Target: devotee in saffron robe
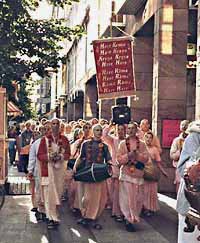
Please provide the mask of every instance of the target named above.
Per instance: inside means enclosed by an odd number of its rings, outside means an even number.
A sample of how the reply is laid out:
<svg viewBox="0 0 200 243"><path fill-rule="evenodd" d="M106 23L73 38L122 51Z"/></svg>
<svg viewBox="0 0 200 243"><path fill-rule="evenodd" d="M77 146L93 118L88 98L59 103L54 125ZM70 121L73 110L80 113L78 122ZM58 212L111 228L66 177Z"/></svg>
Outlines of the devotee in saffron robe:
<svg viewBox="0 0 200 243"><path fill-rule="evenodd" d="M82 211L81 209L82 217L82 221L78 221L84 226L88 226L91 222L96 220L102 213L106 205L107 199L107 192L106 179L105 181L99 182L89 183L83 182L83 190L84 192L82 200ZM97 125L93 126L93 138L83 143L81 150L80 155L76 162L73 170L76 172L76 169L79 164L84 163L86 166L91 165L94 163L111 163L111 157L109 152L108 147L105 143L103 143L101 139L102 135L102 129L101 125ZM97 229L101 229L103 227L100 225L95 223L93 226Z"/></svg>
<svg viewBox="0 0 200 243"><path fill-rule="evenodd" d="M143 188L144 181L143 177L144 173L144 166L147 162L149 158L149 155L145 145L136 135L138 128L137 123L131 122L128 126L127 132L129 136L123 141L119 144L119 148L117 154L117 161L122 165L120 168L120 174L119 181L120 179L119 189L120 207L123 214L126 220L126 227L127 231L135 231L133 223L138 223L140 220L140 214L142 209L144 196L144 186Z"/></svg>
<svg viewBox="0 0 200 243"><path fill-rule="evenodd" d="M112 165L112 172L113 172L111 180L112 202L112 216L116 217L115 220L121 222L122 220L122 213L120 209L119 200L119 178L120 166L117 160L117 153L118 147L120 142L125 139L126 131L126 129L124 125L117 125L116 137L109 134L110 131L113 126L111 123L109 126L107 124L103 130L103 140L109 145L111 149Z"/></svg>
<svg viewBox="0 0 200 243"><path fill-rule="evenodd" d="M83 126L82 130L80 131L83 131L83 136L74 143L73 149L71 155L72 153L72 158L78 158L80 154L81 144L82 146L83 142L89 139L91 139L92 135L91 132L92 134L91 128L92 128L90 123L88 122L86 122ZM83 187L82 182L75 181L73 182L75 185L75 195L74 199L73 208L76 209L81 210L82 208L82 203L83 191Z"/></svg>

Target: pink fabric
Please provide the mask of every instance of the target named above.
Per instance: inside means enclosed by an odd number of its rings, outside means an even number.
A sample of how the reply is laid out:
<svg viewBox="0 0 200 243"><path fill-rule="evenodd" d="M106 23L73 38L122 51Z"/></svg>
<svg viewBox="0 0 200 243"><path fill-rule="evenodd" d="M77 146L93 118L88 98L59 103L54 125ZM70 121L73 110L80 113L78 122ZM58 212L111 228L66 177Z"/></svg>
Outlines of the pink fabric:
<svg viewBox="0 0 200 243"><path fill-rule="evenodd" d="M130 166L128 165L127 164L129 160L128 157L128 152L125 139L120 144L117 153L117 158L118 162L122 165L120 169L122 174L128 175L128 176L136 178L143 178L144 173L143 170L140 170L135 168L134 171L132 171L130 170ZM137 155L136 160L146 164L149 158L149 154L146 148L146 146L141 140L140 143ZM137 144L137 142L135 138L132 138L128 141L130 141L130 151L136 150Z"/></svg>
<svg viewBox="0 0 200 243"><path fill-rule="evenodd" d="M112 203L113 195L112 182L112 178L110 178L106 180L107 192L107 200L106 207L111 207L112 209Z"/></svg>
<svg viewBox="0 0 200 243"><path fill-rule="evenodd" d="M107 200L107 188L106 181L102 181L104 182L92 183L83 183L84 189L84 193L82 207L82 216L85 218L96 220L102 213L105 208Z"/></svg>
<svg viewBox="0 0 200 243"><path fill-rule="evenodd" d="M145 209L150 210L154 212L159 210L158 197L157 198L158 187L158 183L156 182L151 182L145 181L144 186L144 207ZM150 155L150 158L148 159L151 159L157 162L160 162L161 160L160 154L158 148L153 145L151 146L147 146L147 149Z"/></svg>
<svg viewBox="0 0 200 243"><path fill-rule="evenodd" d="M116 178L119 177L119 170L120 172L117 160L117 152L119 144L121 141L118 137L109 135L109 130L110 130L108 126L106 126L103 131L103 140L109 147L111 151L112 163L114 166L112 168L113 176L111 176Z"/></svg>
<svg viewBox="0 0 200 243"><path fill-rule="evenodd" d="M69 206L72 210L74 207L75 199L77 188L77 184L73 179L69 181L68 182L68 189L67 187L68 194Z"/></svg>
<svg viewBox="0 0 200 243"><path fill-rule="evenodd" d="M147 149L150 155L151 159L153 159L155 161L160 162L161 160L160 154L158 148L153 145L151 146L147 146Z"/></svg>
<svg viewBox="0 0 200 243"><path fill-rule="evenodd" d="M79 191L81 190L78 190L79 185L78 182L74 181L74 179L71 179L69 183L68 189L69 201L69 205L71 209L75 208L80 209L81 205L80 206L81 195L79 195ZM75 142L71 144L71 159L77 159L79 155L79 151L78 146L79 148L81 141L82 143L82 139L79 139L75 141ZM68 172L73 174L72 170L67 170L71 172Z"/></svg>
<svg viewBox="0 0 200 243"><path fill-rule="evenodd" d="M142 208L143 205L144 191L143 185L139 185L131 183L124 181L120 181L119 188L119 202L121 210L126 219L127 220L131 223L136 223L140 221L140 215Z"/></svg>
<svg viewBox="0 0 200 243"><path fill-rule="evenodd" d="M145 181L144 186L144 203L143 205L145 209L150 210L154 212L158 211L159 209L158 198L157 193L158 187L158 183L156 182L149 182Z"/></svg>
<svg viewBox="0 0 200 243"><path fill-rule="evenodd" d="M130 170L131 166L127 165L129 159L128 156L128 152L126 144L126 141L122 141L119 146L117 156L118 162L122 165L120 169L121 170L119 188L119 200L120 208L123 214L127 220L131 223L136 223L140 221L140 217L139 216L141 212L143 204L144 193L143 182L144 182L143 177L144 171L134 168L134 170ZM144 143L141 140L139 144L139 149L137 149L137 142L136 138L130 138L129 143L130 141L130 151L137 150L137 155L136 160L143 162L145 164L149 158L149 154Z"/></svg>
<svg viewBox="0 0 200 243"><path fill-rule="evenodd" d="M111 151L112 162L113 166L112 165L112 170L113 176L112 174L112 179L107 180L108 188L108 196L109 196L108 200L108 204L111 204L112 209L115 210L111 213L114 215L121 215L121 212L119 208L119 186L115 186L119 184L119 180L117 183L117 181L119 177L120 170L119 165L117 161L117 152L119 144L121 141L118 137L109 135L110 128L108 127L110 126L105 126L104 130L103 131L103 138L104 142L108 145Z"/></svg>
<svg viewBox="0 0 200 243"><path fill-rule="evenodd" d="M112 189L113 193L112 198L112 215L119 216L123 215L122 214L119 203L119 179L117 178L112 178Z"/></svg>

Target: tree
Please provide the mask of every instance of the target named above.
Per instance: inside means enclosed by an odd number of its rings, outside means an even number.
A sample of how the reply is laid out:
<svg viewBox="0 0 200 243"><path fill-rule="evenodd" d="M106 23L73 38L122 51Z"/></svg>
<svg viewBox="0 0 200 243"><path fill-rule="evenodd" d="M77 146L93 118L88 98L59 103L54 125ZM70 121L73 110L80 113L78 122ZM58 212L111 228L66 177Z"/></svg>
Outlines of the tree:
<svg viewBox="0 0 200 243"><path fill-rule="evenodd" d="M50 67L56 69L60 61L65 62L65 57L59 54L62 48L60 44L64 39L71 40L83 34L83 30L82 26L75 26L73 29L68 27L65 20L54 19L41 21L32 19L29 12L36 9L39 5L39 0L0 0L0 85L7 88L9 99L17 103L13 96L14 88L12 84L13 80L15 80L21 84L23 91L26 87L26 81L30 76L31 74L35 72L43 78L47 74L46 69ZM67 4L71 4L74 2L78 2L78 0L49 0L49 2L55 6L63 7Z"/></svg>

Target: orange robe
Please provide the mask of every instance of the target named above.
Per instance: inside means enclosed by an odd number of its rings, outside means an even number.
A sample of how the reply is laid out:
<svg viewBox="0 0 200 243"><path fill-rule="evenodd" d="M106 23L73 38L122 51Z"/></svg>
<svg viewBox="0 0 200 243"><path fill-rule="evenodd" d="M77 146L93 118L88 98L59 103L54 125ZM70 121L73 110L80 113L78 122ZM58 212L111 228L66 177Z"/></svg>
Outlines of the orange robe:
<svg viewBox="0 0 200 243"><path fill-rule="evenodd" d="M119 197L120 207L123 214L126 220L131 223L136 223L140 221L140 214L142 209L144 197L144 186L143 188L144 181L143 177L144 173L143 170L136 169L134 166L130 166L127 164L129 160L128 155L128 149L125 140L120 143L119 148L117 154L117 158L118 162L122 165L120 169L120 174L119 181L120 179L119 190ZM140 139L139 144L139 148L137 149L138 153L136 159L136 160L141 162L144 164L148 162L149 156L148 152L144 143ZM137 142L135 138L130 138L130 151L136 150L137 146Z"/></svg>

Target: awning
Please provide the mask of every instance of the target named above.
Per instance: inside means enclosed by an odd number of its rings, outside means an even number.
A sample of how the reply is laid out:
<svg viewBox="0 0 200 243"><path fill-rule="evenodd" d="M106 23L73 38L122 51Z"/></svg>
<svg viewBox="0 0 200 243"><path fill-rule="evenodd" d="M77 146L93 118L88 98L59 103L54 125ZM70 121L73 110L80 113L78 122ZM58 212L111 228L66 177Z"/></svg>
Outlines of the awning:
<svg viewBox="0 0 200 243"><path fill-rule="evenodd" d="M18 116L22 114L22 112L13 102L9 101L8 100L7 107L7 115L10 116Z"/></svg>
<svg viewBox="0 0 200 243"><path fill-rule="evenodd" d="M147 0L125 0L124 2L123 0L123 4L121 0L119 3L120 4L117 4L117 9L119 9L117 13L119 14L126 15L136 15L145 4L146 4ZM118 5L121 5L121 7L119 6Z"/></svg>

